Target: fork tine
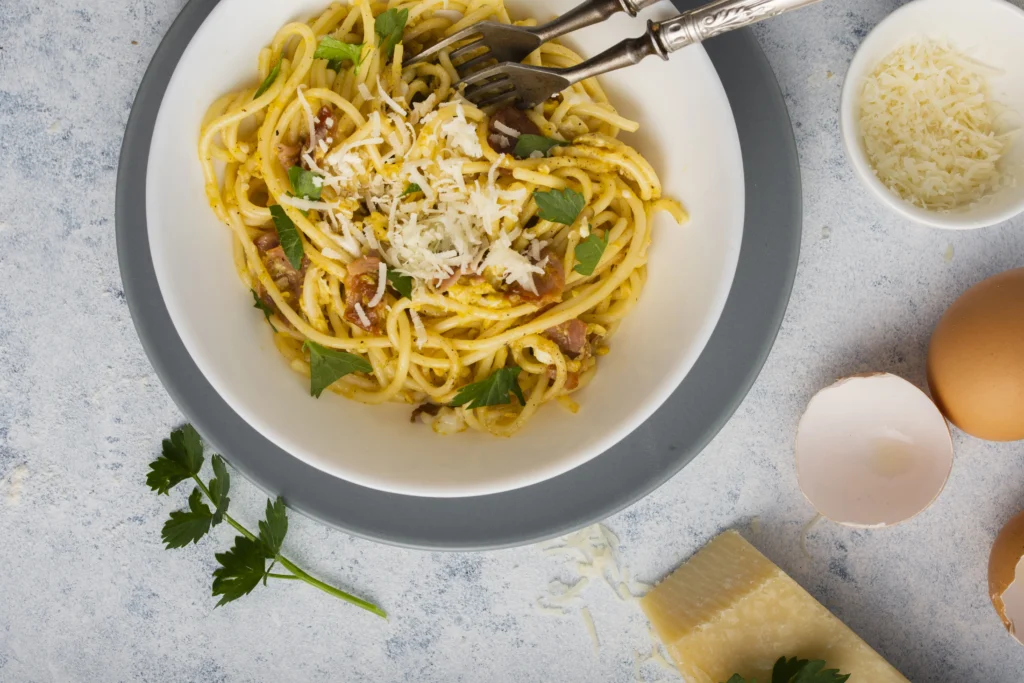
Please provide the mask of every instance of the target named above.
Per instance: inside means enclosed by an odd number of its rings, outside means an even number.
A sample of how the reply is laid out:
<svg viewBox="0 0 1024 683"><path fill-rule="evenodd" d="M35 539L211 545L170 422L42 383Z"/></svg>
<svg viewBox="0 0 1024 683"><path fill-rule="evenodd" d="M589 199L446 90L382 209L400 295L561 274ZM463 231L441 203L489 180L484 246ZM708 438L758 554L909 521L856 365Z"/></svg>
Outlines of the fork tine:
<svg viewBox="0 0 1024 683"><path fill-rule="evenodd" d="M498 77L507 79L509 75L501 70L501 64L496 64L485 68L464 76L451 87L457 87L461 85L465 85L467 89L473 86L479 86L484 85L487 79Z"/></svg>
<svg viewBox="0 0 1024 683"><path fill-rule="evenodd" d="M511 78L502 78L465 90L465 97L475 104L489 100L496 96L502 96L509 92L515 92L515 85Z"/></svg>
<svg viewBox="0 0 1024 683"><path fill-rule="evenodd" d="M453 62L461 57L469 55L472 52L481 48L485 49L484 54L488 54L490 50L489 46L484 42L484 38L481 36L480 38L466 45L452 51L449 55L449 59Z"/></svg>
<svg viewBox="0 0 1024 683"><path fill-rule="evenodd" d="M454 44L480 34L475 27L471 25L440 41L428 48L424 50L405 63L411 65L429 60L437 56L440 52ZM479 42L479 38L478 40L473 43Z"/></svg>
<svg viewBox="0 0 1024 683"><path fill-rule="evenodd" d="M471 72L472 67L482 65L488 61L493 61L496 59L489 51L485 53L454 66L457 71L460 75L472 73Z"/></svg>
<svg viewBox="0 0 1024 683"><path fill-rule="evenodd" d="M512 88L487 99L480 101L474 101L475 106L481 109L507 101L513 100L519 98L515 87Z"/></svg>

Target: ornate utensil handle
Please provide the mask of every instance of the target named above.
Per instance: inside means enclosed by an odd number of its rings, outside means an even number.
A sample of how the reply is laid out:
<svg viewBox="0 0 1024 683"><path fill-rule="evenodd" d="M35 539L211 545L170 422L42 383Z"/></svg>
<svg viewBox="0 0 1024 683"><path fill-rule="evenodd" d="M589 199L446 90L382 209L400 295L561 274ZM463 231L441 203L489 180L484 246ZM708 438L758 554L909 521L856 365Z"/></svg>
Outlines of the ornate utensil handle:
<svg viewBox="0 0 1024 683"><path fill-rule="evenodd" d="M689 45L702 42L723 33L746 27L789 11L817 3L821 0L715 0L708 4L682 14L672 19L657 23L653 27L657 32L659 41L666 53L675 51Z"/></svg>
<svg viewBox="0 0 1024 683"><path fill-rule="evenodd" d="M625 12L634 17L641 10L660 0L587 0L550 22L531 29L532 32L545 42L582 28L596 24L619 12Z"/></svg>
<svg viewBox="0 0 1024 683"><path fill-rule="evenodd" d="M783 13L817 3L821 0L715 0L715 1L662 22L648 22L648 28L644 35L637 38L624 40L595 57L560 72L570 83L635 64L647 57L656 55L668 60L668 54L691 44L698 43L726 32L742 28ZM657 0L641 0L645 7ZM626 2L630 0L614 0Z"/></svg>

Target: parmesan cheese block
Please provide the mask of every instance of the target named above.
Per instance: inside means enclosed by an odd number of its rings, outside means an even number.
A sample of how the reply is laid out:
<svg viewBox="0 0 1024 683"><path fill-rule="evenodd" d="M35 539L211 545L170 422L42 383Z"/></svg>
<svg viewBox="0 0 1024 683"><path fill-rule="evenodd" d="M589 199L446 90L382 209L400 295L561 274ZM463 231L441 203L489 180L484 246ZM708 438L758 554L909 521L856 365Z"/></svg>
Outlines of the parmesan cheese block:
<svg viewBox="0 0 1024 683"><path fill-rule="evenodd" d="M687 683L722 683L735 674L770 682L773 664L782 656L825 661L827 667L851 675L850 683L908 683L907 679L773 563L766 558L733 530L719 536L644 597L640 603Z"/></svg>

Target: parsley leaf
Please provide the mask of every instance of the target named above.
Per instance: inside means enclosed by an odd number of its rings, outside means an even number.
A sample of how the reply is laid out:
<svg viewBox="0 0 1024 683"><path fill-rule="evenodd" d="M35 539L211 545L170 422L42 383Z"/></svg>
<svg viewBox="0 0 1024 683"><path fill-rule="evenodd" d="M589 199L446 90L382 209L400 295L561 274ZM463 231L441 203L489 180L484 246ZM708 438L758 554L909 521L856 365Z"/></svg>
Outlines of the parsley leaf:
<svg viewBox="0 0 1024 683"><path fill-rule="evenodd" d="M784 657L778 660L773 668L772 683L843 683L850 678L850 674L840 674L838 669L831 669L825 670L825 662L821 660L815 660L811 661L794 658L788 660Z"/></svg>
<svg viewBox="0 0 1024 683"><path fill-rule="evenodd" d="M212 595L222 597L216 606L220 606L249 594L266 575L266 560L262 543L238 535L234 541L234 545L228 552L215 554L215 558L221 566L213 572Z"/></svg>
<svg viewBox="0 0 1024 683"><path fill-rule="evenodd" d="M202 494L199 488L194 488L188 500L189 511L180 510L171 512L170 517L163 527L161 534L162 541L166 544L166 549L180 548L186 546L190 543L197 543L210 529L212 517L211 509L202 500Z"/></svg>
<svg viewBox="0 0 1024 683"><path fill-rule="evenodd" d="M274 313L273 309L264 302L259 296L255 290L250 289L254 302L254 308L256 308L263 312L267 321L270 322L270 316Z"/></svg>
<svg viewBox="0 0 1024 683"><path fill-rule="evenodd" d="M546 156L553 147L567 145L570 143L540 135L528 134L521 134L517 140L513 151L513 155L521 159L530 158L531 154L538 151L542 153Z"/></svg>
<svg viewBox="0 0 1024 683"><path fill-rule="evenodd" d="M264 547L265 555L269 558L275 558L279 553L282 542L287 533L288 523L286 509L282 497L278 496L273 503L268 499L266 507L265 520L259 522L259 537Z"/></svg>
<svg viewBox="0 0 1024 683"><path fill-rule="evenodd" d="M404 190L400 196L402 197L422 191L422 188L418 184L414 183L409 183Z"/></svg>
<svg viewBox="0 0 1024 683"><path fill-rule="evenodd" d="M375 20L375 32L381 40L380 45L387 58L392 56L395 46L402 40L404 28L408 18L409 10L391 8L377 16Z"/></svg>
<svg viewBox="0 0 1024 683"><path fill-rule="evenodd" d="M398 271L388 268L386 278L388 282L402 297L411 299L412 295L413 282L413 278Z"/></svg>
<svg viewBox="0 0 1024 683"><path fill-rule="evenodd" d="M572 189L565 190L535 191L533 195L539 209L539 218L567 225L572 225L586 204L582 194Z"/></svg>
<svg viewBox="0 0 1024 683"><path fill-rule="evenodd" d="M306 341L303 346L309 351L311 380L310 391L312 396L319 398L323 391L340 378L353 372L372 373L372 367L368 361L357 355L328 348L314 342Z"/></svg>
<svg viewBox="0 0 1024 683"><path fill-rule="evenodd" d="M363 44L351 44L342 42L330 36L324 36L320 41L314 55L315 59L325 59L329 61L328 67L335 71L339 71L343 61L349 61L356 67L360 66Z"/></svg>
<svg viewBox="0 0 1024 683"><path fill-rule="evenodd" d="M230 487L230 478L226 468L224 459L219 455L213 455L211 459L212 466L216 477L210 480L209 486L210 498L216 507L212 517L212 525L217 525L222 521L230 501L228 494Z"/></svg>
<svg viewBox="0 0 1024 683"><path fill-rule="evenodd" d="M317 174L305 169L298 165L294 165L288 169L288 175L294 195L301 198L309 200L320 200L321 197L323 177ZM319 179L319 185L314 179Z"/></svg>
<svg viewBox="0 0 1024 683"><path fill-rule="evenodd" d="M775 663L772 673L771 683L844 683L850 678L850 674L840 674L837 669L824 669L825 662L821 660L813 661L782 657ZM735 673L726 683L758 683L755 679L748 680Z"/></svg>
<svg viewBox="0 0 1024 683"><path fill-rule="evenodd" d="M147 485L159 494L167 494L172 487L198 473L203 463L203 448L199 435L191 425L187 424L181 428L172 432L169 439L163 441L162 456L150 464L150 470L147 476Z"/></svg>
<svg viewBox="0 0 1024 683"><path fill-rule="evenodd" d="M578 263L574 267L574 271L584 276L591 276L598 265L603 254L608 245L608 241L607 236L603 238L595 233L591 233L586 239L577 244L575 248L575 256Z"/></svg>
<svg viewBox="0 0 1024 683"><path fill-rule="evenodd" d="M278 60L256 91L253 97L254 101L256 99L266 92L277 78L280 72L283 54Z"/></svg>
<svg viewBox="0 0 1024 683"><path fill-rule="evenodd" d="M304 253L304 249L299 232L293 221L288 217L284 209L279 205L274 205L269 208L279 238L280 244L288 260L296 270L300 270Z"/></svg>
<svg viewBox="0 0 1024 683"><path fill-rule="evenodd" d="M510 392L516 396L522 406L527 403L517 380L522 368L513 366L499 369L483 380L462 387L449 405L456 407L468 404L466 408L473 409L487 406L511 404Z"/></svg>

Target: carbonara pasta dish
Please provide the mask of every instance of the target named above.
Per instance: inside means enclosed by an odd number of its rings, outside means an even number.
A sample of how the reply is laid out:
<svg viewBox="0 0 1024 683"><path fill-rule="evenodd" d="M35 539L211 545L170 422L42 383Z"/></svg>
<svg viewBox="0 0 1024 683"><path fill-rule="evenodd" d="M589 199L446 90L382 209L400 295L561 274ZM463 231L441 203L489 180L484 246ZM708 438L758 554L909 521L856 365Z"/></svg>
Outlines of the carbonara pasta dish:
<svg viewBox="0 0 1024 683"><path fill-rule="evenodd" d="M209 204L233 234L234 266L273 330L274 343L295 371L308 377L313 397L327 389L363 403L409 403L413 419L445 434L472 428L498 435L513 435L545 404L556 401L574 413L579 408L570 396L591 381L618 325L635 305L645 281L652 213L664 209L680 223L687 217L679 203L661 197L661 184L650 163L616 136L639 126L617 114L596 80L584 81L532 110L476 108L452 86L459 78L445 52L438 62L405 66L402 59L481 19L511 22L501 0L426 0L385 4L356 0L353 5L332 4L318 18L284 25L258 56L258 77L251 86L216 99L203 120L199 146ZM582 61L578 54L549 42L525 60L535 65L566 67Z"/></svg>

